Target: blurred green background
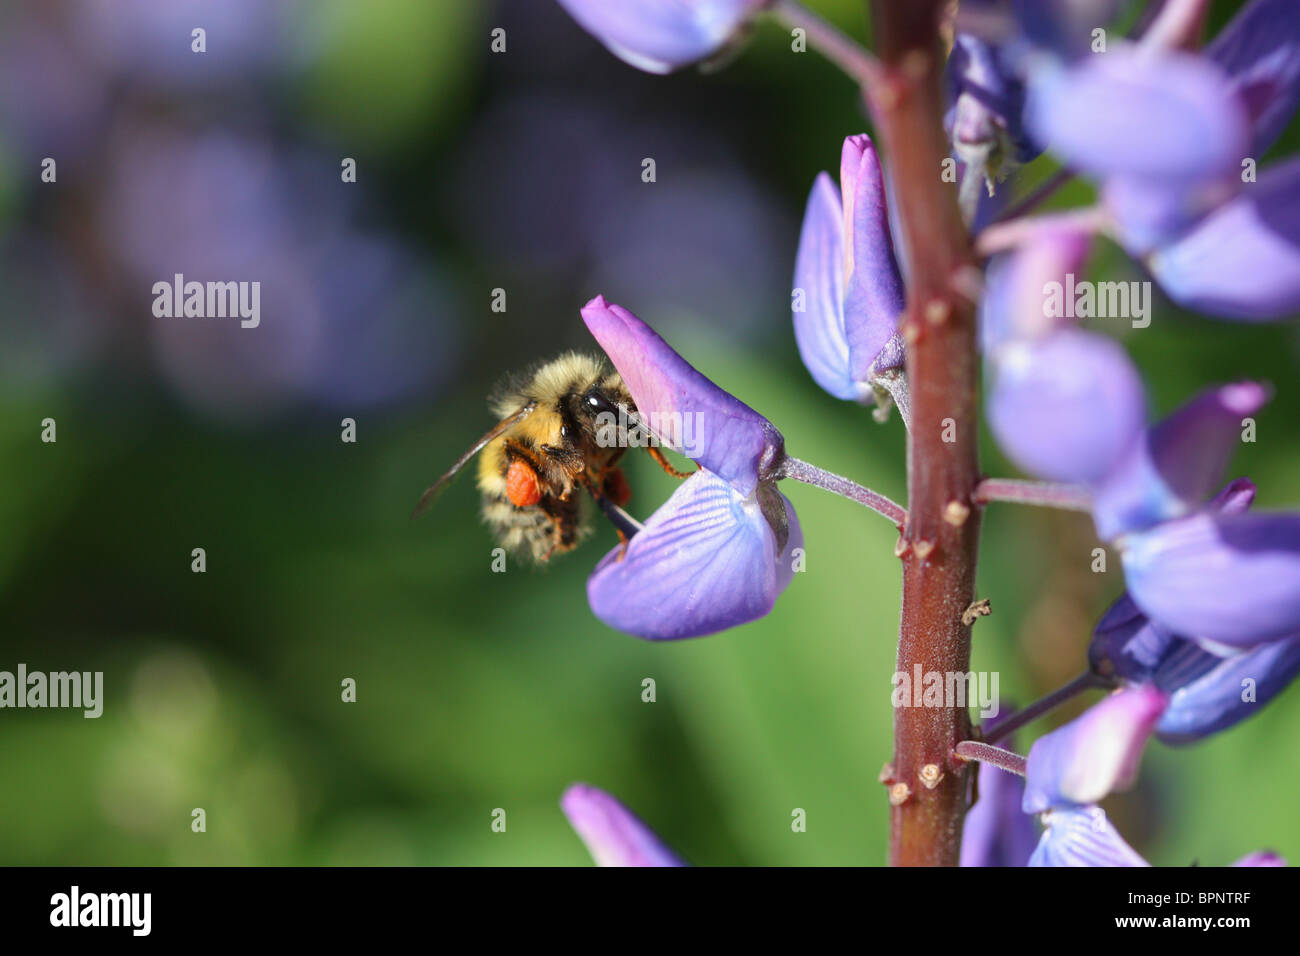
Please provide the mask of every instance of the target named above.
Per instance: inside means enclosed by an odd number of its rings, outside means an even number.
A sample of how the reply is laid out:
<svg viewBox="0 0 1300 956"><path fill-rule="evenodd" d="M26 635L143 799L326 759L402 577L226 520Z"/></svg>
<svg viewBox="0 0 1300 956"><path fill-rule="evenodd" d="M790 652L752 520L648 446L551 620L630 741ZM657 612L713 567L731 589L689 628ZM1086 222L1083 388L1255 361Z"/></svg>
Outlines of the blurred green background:
<svg viewBox="0 0 1300 956"><path fill-rule="evenodd" d="M617 62L548 1L40 2L5 2L0 26L0 669L104 671L104 716L86 721L79 711L0 710L0 864L583 864L590 860L557 807L564 787L582 780L614 792L695 864L876 864L885 860L888 808L876 774L890 755L890 686L899 606L893 529L874 515L810 487L788 489L807 535L808 565L764 621L705 639L656 646L607 630L586 607L584 578L614 537L609 529L547 570L494 572L472 480L461 480L420 523L407 518L417 496L490 422L483 399L501 374L570 347L594 349L576 310L597 291L639 313L705 373L774 420L794 454L904 500L902 429L821 393L800 365L790 329L787 292L804 200L816 172L837 169L841 138L865 127L851 86L814 53L792 54L784 30L768 21L725 71L651 78ZM1156 864L1222 864L1262 847L1299 859L1300 699L1294 689L1247 723L1198 747L1149 749L1138 789L1105 805L1129 841ZM1000 672L1003 701L1028 702L1080 671L1090 626L1122 588L1119 568L1089 573L1094 534L1087 517L996 505L987 515L978 586L996 612L976 625L974 668ZM1294 325L1258 327L1201 320L1159 302L1152 327L1138 333L1110 322L1148 376L1153 413L1164 414L1204 385L1247 376L1274 381L1279 393L1231 468L1258 481L1263 508L1300 502L1300 342ZM184 269L190 279L261 279L263 324L152 318L150 285ZM633 462L631 511L645 517L673 486L649 461ZM860 38L866 30L857 0L810 3ZM1099 246L1092 267L1111 278L1140 277L1117 249ZM40 182L41 158L57 158L57 182ZM207 53L190 52L192 27L207 29ZM644 156L657 159L657 183L639 181ZM492 28L506 29L507 52L489 52ZM342 157L357 160L357 183L341 182ZM207 549L207 573L190 572L194 547ZM1088 187L1075 184L1056 203L1087 201ZM985 470L1011 473L987 442ZM57 420L57 444L39 440L44 418ZM207 832L191 833L192 808L206 809ZM357 442L340 441L342 418L356 419ZM341 702L342 679L357 680L357 702ZM507 810L507 832L491 831L493 809ZM807 832L791 832L793 809L807 811ZM490 310L495 288L507 290L507 312ZM645 677L657 681L657 702L640 699ZM1025 173L1032 182L1052 172L1044 159ZM1300 146L1294 124L1275 154ZM1216 23L1238 5L1215 4Z"/></svg>

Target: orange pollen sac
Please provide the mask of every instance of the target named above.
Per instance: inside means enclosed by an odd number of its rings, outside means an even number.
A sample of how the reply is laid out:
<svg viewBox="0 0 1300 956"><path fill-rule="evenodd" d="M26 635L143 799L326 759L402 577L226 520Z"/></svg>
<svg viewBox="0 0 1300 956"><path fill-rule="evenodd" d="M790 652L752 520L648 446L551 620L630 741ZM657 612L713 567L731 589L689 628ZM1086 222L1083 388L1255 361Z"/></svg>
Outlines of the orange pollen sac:
<svg viewBox="0 0 1300 956"><path fill-rule="evenodd" d="M510 463L506 478L507 497L516 507L526 507L535 505L541 500L541 493L536 472L527 462L521 459L516 459Z"/></svg>
<svg viewBox="0 0 1300 956"><path fill-rule="evenodd" d="M626 504L631 499L631 490L624 474L620 469L614 469L606 474L603 484L603 492L606 498L610 499L613 503L621 506Z"/></svg>

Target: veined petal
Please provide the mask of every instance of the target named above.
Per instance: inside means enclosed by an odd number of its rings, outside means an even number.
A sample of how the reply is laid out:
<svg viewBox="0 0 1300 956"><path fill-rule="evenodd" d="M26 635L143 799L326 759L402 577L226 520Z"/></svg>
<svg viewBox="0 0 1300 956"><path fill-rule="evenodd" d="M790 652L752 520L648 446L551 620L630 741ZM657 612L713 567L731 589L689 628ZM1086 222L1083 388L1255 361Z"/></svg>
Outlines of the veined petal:
<svg viewBox="0 0 1300 956"><path fill-rule="evenodd" d="M1126 582L1134 602L1158 624L1176 633L1234 647L1250 647L1300 631L1300 514L1288 513L1217 514L1201 512L1123 536L1120 540Z"/></svg>
<svg viewBox="0 0 1300 956"><path fill-rule="evenodd" d="M802 533L792 505L783 497L790 525L785 551L778 553L776 538L755 497L742 496L730 483L703 469L689 476L624 549L616 547L601 560L587 582L589 604L597 617L611 627L651 640L668 640L698 636L730 628L765 616L793 577L792 552L803 545Z"/></svg>
<svg viewBox="0 0 1300 956"><path fill-rule="evenodd" d="M1070 723L1038 739L1030 749L1026 766L1026 785L1023 807L1025 812L1038 812L1054 807L1095 803L1114 790L1127 788L1135 780L1143 748L1167 700L1164 694L1151 685L1139 685L1123 689L1107 697Z"/></svg>
<svg viewBox="0 0 1300 956"><path fill-rule="evenodd" d="M1156 681L1170 692L1169 704L1156 726L1157 736L1167 744L1190 743L1227 728L1255 714L1290 684L1300 670L1300 633L1290 638L1266 643L1255 649L1226 658L1217 657L1189 642L1181 642L1179 652L1167 658Z"/></svg>
<svg viewBox="0 0 1300 956"><path fill-rule="evenodd" d="M761 470L783 453L783 437L768 420L706 378L679 355L647 325L623 307L608 303L599 294L581 310L583 319L620 374L635 403L641 419L651 422L684 422L689 415L693 421L695 438L691 448L682 447L677 435L657 434L663 443L687 455L703 467L730 481L743 496L753 495ZM682 434L689 434L683 424Z"/></svg>
<svg viewBox="0 0 1300 956"><path fill-rule="evenodd" d="M1284 867L1288 865L1286 859L1271 851L1257 851L1231 864L1234 867Z"/></svg>
<svg viewBox="0 0 1300 956"><path fill-rule="evenodd" d="M1244 185L1237 197L1222 205L1176 239L1156 249L1146 260L1153 276L1171 299L1186 307L1225 318L1258 321L1289 317L1300 310L1300 156L1263 171L1257 183Z"/></svg>
<svg viewBox="0 0 1300 956"><path fill-rule="evenodd" d="M843 215L840 192L824 171L816 177L806 207L795 264L794 285L796 297L802 292L802 303L791 304L796 343L802 359L813 378L822 388L837 398L862 402L869 401L872 391L867 381L855 378L850 366L849 351L844 325L845 252L843 238Z"/></svg>
<svg viewBox="0 0 1300 956"><path fill-rule="evenodd" d="M984 867L1025 866L1034 850L1038 837L1034 818L1021 810L1024 787L1023 779L1018 775L1003 770L991 764L982 763L978 772L978 799L967 815L964 823L959 865L963 867Z"/></svg>
<svg viewBox="0 0 1300 956"><path fill-rule="evenodd" d="M1069 809L1055 809L1043 815L1045 831L1029 862L1028 866L1069 867L1142 867L1150 865L1125 842L1111 824L1100 807L1091 806Z"/></svg>
<svg viewBox="0 0 1300 956"><path fill-rule="evenodd" d="M1239 11L1204 50L1205 55L1224 69L1251 116L1253 127L1252 157L1258 158L1276 141L1300 103L1300 20L1293 0L1254 0Z"/></svg>
<svg viewBox="0 0 1300 956"><path fill-rule="evenodd" d="M842 148L841 167L845 246L844 326L848 349L850 372L856 382L869 382L873 370L880 370L902 363L901 346L882 361L881 353L896 335L898 318L904 307L904 290L892 243L882 168L870 137L862 134L846 138Z"/></svg>
<svg viewBox="0 0 1300 956"><path fill-rule="evenodd" d="M1067 70L1040 69L1031 74L1027 112L1030 132L1071 166L1096 178L1117 175L1145 178L1155 184L1215 180L1238 169L1250 143L1247 118L1222 70L1201 58L1180 51L1150 56L1116 44L1103 55L1089 56Z"/></svg>
<svg viewBox="0 0 1300 956"><path fill-rule="evenodd" d="M621 59L633 66L652 73L665 73L705 58L718 51L736 32L746 19L760 10L765 0L569 0L558 1L578 23Z"/></svg>
<svg viewBox="0 0 1300 956"><path fill-rule="evenodd" d="M1126 531L1139 529L1185 514L1204 502L1219 483L1228 460L1240 444L1243 419L1256 414L1271 399L1271 389L1262 383L1242 382L1206 390L1151 429L1123 455L1116 467L1093 489L1092 512L1101 540L1111 540Z"/></svg>
<svg viewBox="0 0 1300 956"><path fill-rule="evenodd" d="M1146 416L1141 381L1125 350L1108 337L1082 330L1062 329L1035 341L1010 343L998 352L993 386L989 398L988 420L999 445L1012 461L1029 473L1051 480L1092 483L1102 478L1142 430Z"/></svg>
<svg viewBox="0 0 1300 956"><path fill-rule="evenodd" d="M613 867L679 867L687 865L662 844L656 835L614 797L602 790L585 784L574 784L566 790L561 800L561 806L571 825L581 838L598 866Z"/></svg>

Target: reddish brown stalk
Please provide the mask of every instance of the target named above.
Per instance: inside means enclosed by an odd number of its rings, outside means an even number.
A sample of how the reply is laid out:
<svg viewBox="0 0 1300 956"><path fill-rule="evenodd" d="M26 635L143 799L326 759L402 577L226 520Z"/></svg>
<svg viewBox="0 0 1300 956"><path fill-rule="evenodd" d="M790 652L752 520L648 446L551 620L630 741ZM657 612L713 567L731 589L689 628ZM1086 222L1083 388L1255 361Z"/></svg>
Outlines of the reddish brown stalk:
<svg viewBox="0 0 1300 956"><path fill-rule="evenodd" d="M944 0L872 0L873 25L885 75L868 93L890 172L907 246L908 295L901 327L907 340L907 373L911 391L912 424L908 449L909 518L898 549L903 563L903 598L897 670L905 674L967 672L970 664L970 626L962 623L963 613L973 602L980 513L974 494L978 479L976 398L978 377L973 303L956 291L974 268L969 238L959 213L956 185L942 182L943 164L950 152L942 126L941 74L945 56L939 35ZM971 736L966 708L905 706L895 709L890 856L893 865L956 865L969 789L970 765L955 756L955 745Z"/></svg>

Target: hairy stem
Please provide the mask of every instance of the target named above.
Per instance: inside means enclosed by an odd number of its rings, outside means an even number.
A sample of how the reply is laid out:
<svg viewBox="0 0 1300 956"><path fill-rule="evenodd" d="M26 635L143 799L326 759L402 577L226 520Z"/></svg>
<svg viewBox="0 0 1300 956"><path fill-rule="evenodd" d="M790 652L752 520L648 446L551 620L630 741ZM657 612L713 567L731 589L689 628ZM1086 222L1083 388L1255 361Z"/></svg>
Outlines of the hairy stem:
<svg viewBox="0 0 1300 956"><path fill-rule="evenodd" d="M979 525L973 494L978 480L976 399L978 374L973 303L957 290L974 265L969 237L961 218L956 187L942 182L943 163L950 151L943 129L941 18L946 0L872 0L873 23L886 73L869 97L895 189L895 210L907 239L908 294L901 329L906 340L912 423L908 435L908 519L898 551L903 564L903 592L897 667L898 672L968 672L970 661L970 626L961 619L973 601ZM971 770L953 749L972 734L966 708L898 707L894 713L893 789L905 796L891 803L890 862L895 865L957 865Z"/></svg>
<svg viewBox="0 0 1300 956"><path fill-rule="evenodd" d="M1090 511L1091 495L1087 488L1077 485L1050 483L1012 479L984 479L976 488L976 500L980 505L995 501L1050 507L1085 512Z"/></svg>
<svg viewBox="0 0 1300 956"><path fill-rule="evenodd" d="M995 723L984 732L983 739L986 743L991 743L1005 738L1015 731L1047 713L1086 690L1103 688L1111 686L1109 682L1095 674L1088 671L1030 705L1009 715L1004 719Z"/></svg>
<svg viewBox="0 0 1300 956"><path fill-rule="evenodd" d="M803 29L810 44L851 78L864 90L869 89L878 82L881 74L881 66L869 52L834 26L793 0L776 0L771 7L772 13L792 28Z"/></svg>
<svg viewBox="0 0 1300 956"><path fill-rule="evenodd" d="M796 458L787 455L782 464L779 474L781 478L789 478L818 487L857 502L890 519L900 529L906 520L906 510L887 497L843 477Z"/></svg>
<svg viewBox="0 0 1300 956"><path fill-rule="evenodd" d="M973 760L992 764L1012 773L1024 776L1026 772L1026 757L979 741L960 741L954 749L955 755L963 761Z"/></svg>

